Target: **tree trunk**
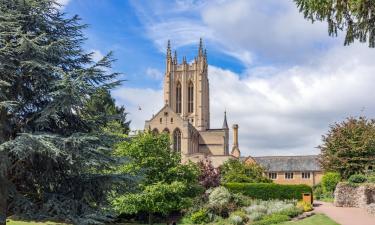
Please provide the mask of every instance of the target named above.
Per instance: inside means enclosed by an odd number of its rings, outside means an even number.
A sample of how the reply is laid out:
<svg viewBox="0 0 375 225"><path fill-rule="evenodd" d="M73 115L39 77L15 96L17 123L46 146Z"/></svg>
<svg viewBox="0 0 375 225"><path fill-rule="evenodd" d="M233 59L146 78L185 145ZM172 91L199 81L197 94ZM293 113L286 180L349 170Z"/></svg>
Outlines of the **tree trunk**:
<svg viewBox="0 0 375 225"><path fill-rule="evenodd" d="M153 223L153 217L152 213L149 213L148 217L148 221L149 225L152 225Z"/></svg>
<svg viewBox="0 0 375 225"><path fill-rule="evenodd" d="M2 152L0 152L0 225L5 225L6 223L7 204L8 192L7 172L7 155Z"/></svg>

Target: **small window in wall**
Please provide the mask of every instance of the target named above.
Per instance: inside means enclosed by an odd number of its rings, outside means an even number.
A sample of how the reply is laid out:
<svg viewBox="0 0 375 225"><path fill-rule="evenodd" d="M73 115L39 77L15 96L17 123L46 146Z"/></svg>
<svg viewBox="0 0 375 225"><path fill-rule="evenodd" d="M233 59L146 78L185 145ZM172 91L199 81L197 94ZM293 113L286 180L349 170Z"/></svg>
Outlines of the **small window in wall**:
<svg viewBox="0 0 375 225"><path fill-rule="evenodd" d="M374 170L373 166L368 166L368 171L373 171Z"/></svg>
<svg viewBox="0 0 375 225"><path fill-rule="evenodd" d="M191 119L192 124L194 121L194 119Z"/></svg>
<svg viewBox="0 0 375 225"><path fill-rule="evenodd" d="M310 179L310 172L302 172L302 179Z"/></svg>
<svg viewBox="0 0 375 225"><path fill-rule="evenodd" d="M173 123L173 118L172 119L171 117L170 122Z"/></svg>
<svg viewBox="0 0 375 225"><path fill-rule="evenodd" d="M268 174L269 178L270 179L274 180L277 179L277 173L276 172L272 172Z"/></svg>
<svg viewBox="0 0 375 225"><path fill-rule="evenodd" d="M162 123L162 118L160 118L160 123Z"/></svg>
<svg viewBox="0 0 375 225"><path fill-rule="evenodd" d="M293 179L293 175L295 175L291 172L287 172L286 174L285 172L285 179Z"/></svg>

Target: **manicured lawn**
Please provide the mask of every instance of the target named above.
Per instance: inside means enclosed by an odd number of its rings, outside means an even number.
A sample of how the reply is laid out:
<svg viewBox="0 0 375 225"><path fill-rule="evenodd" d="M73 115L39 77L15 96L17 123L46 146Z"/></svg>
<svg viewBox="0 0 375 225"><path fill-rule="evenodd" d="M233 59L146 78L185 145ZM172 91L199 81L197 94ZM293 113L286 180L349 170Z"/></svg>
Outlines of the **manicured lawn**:
<svg viewBox="0 0 375 225"><path fill-rule="evenodd" d="M293 222L293 221L282 223L279 225L340 225L325 215L323 214L318 214L313 216L312 216L302 220Z"/></svg>
<svg viewBox="0 0 375 225"><path fill-rule="evenodd" d="M42 222L28 221L24 221L9 219L7 219L7 225L69 225L65 223L57 223L48 221Z"/></svg>

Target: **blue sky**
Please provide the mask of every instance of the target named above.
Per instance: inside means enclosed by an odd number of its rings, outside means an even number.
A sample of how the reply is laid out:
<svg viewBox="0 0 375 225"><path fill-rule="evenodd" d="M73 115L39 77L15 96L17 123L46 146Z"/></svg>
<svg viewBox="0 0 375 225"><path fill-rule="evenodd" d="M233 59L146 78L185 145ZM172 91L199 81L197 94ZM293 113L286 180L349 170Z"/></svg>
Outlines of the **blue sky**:
<svg viewBox="0 0 375 225"><path fill-rule="evenodd" d="M89 27L85 32L88 39L85 45L86 51L94 51L96 60L111 50L117 59L112 70L122 72L127 82L112 92L118 104L125 105L129 113L133 129L142 129L144 121L149 118L162 107L162 86L166 43L169 38L180 59L185 55L190 61L195 56L200 36L202 37L208 53L211 105L211 123L214 129L222 124L224 108L228 111L228 123L238 123L240 127L240 149L244 155L284 155L315 154L319 152L315 147L321 143L321 135L327 132L329 124L342 120L349 116L365 115L372 118L375 114L373 84L375 80L375 67L371 59L375 58L375 50L367 48L366 44L357 43L344 47L342 34L335 38L329 37L326 23L313 23L305 20L291 0L128 0L60 0L64 5L63 10L69 15L78 14Z"/></svg>

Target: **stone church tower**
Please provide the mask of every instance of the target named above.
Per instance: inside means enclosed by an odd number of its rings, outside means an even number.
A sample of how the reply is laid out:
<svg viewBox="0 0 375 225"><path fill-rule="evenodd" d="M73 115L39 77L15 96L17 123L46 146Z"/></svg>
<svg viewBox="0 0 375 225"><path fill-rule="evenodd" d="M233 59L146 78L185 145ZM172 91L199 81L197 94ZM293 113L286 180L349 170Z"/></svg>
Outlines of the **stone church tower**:
<svg viewBox="0 0 375 225"><path fill-rule="evenodd" d="M191 63L188 62L184 56L181 63L178 62L176 50L172 58L170 42L168 40L166 58L166 68L164 80L164 107L155 115L149 120L145 122L145 129L157 133L164 132L170 134L174 150L181 152L182 160L185 161L189 160L198 161L208 157L217 167L229 158L239 158L240 154L237 143L237 149L233 155L229 153L229 128L227 123L226 112L224 114L224 120L222 128L218 129L210 129L209 88L207 54L203 46L202 38L200 39L198 51L197 55Z"/></svg>
<svg viewBox="0 0 375 225"><path fill-rule="evenodd" d="M174 111L184 119L186 119L199 131L204 131L210 128L209 101L209 84L207 70L208 67L206 50L203 50L202 38L200 40L198 54L194 59L193 63L189 65L184 56L182 63L178 65L176 50L172 59L170 44L168 40L166 64L166 70L164 82L164 100L165 104L170 106Z"/></svg>

